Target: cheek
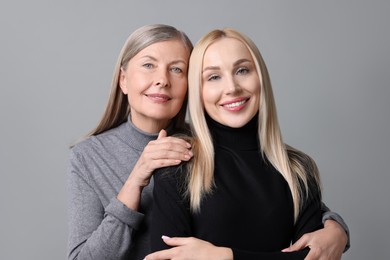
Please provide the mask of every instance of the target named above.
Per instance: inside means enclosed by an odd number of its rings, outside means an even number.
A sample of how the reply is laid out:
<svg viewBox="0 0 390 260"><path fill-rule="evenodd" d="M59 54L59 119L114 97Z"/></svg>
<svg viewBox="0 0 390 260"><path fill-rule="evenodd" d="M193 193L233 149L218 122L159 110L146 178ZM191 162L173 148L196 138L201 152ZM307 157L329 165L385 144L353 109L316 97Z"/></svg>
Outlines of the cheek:
<svg viewBox="0 0 390 260"><path fill-rule="evenodd" d="M249 83L248 86L252 86L249 91L253 93L254 96L258 99L260 99L260 94L261 90L260 81L258 77L254 77Z"/></svg>
<svg viewBox="0 0 390 260"><path fill-rule="evenodd" d="M171 85L172 89L177 90L181 89L180 90L181 92L184 88L185 91L187 88L187 83L188 85L187 77L181 76L177 76L177 75L175 76L171 76L169 79L169 81Z"/></svg>
<svg viewBox="0 0 390 260"><path fill-rule="evenodd" d="M212 107L214 106L215 102L215 98L212 92L211 94L210 91L203 91L202 94L202 102L203 106L206 111L206 112L210 114L212 111Z"/></svg>
<svg viewBox="0 0 390 260"><path fill-rule="evenodd" d="M218 88L208 87L204 87L202 93L202 99L205 104L207 103L210 104L218 103L218 102L220 98L221 92Z"/></svg>

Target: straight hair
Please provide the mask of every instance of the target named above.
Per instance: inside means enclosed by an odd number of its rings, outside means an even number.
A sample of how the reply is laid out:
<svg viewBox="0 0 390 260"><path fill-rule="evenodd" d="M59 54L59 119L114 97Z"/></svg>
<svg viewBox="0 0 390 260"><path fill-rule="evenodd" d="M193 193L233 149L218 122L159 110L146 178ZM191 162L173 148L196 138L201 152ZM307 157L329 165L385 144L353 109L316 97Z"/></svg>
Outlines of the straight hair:
<svg viewBox="0 0 390 260"><path fill-rule="evenodd" d="M255 64L256 70L259 76L260 82L260 97L258 119L258 135L260 142L261 156L266 157L273 166L284 178L287 182L291 191L294 207L294 221L298 218L302 200L309 196L309 182L313 181L321 194L320 182L318 169L313 160L305 154L283 143L282 136L278 121L276 108L270 79L268 71L264 61L257 47L250 38L232 29L225 29L223 30L213 30L200 39L194 48L190 57L189 76L188 75L189 83L189 116L194 139L193 144L194 158L188 165L189 171L186 194L189 198L192 212L199 212L202 198L207 194L211 192L214 185L214 148L212 138L206 121L202 97L202 70L204 54L209 46L214 43L223 38L231 38L236 39L243 43L249 51Z"/></svg>
<svg viewBox="0 0 390 260"><path fill-rule="evenodd" d="M180 40L189 52L191 53L193 46L190 40L186 34L172 26L160 24L156 24L152 25L147 25L138 29L131 34L126 41L119 55L114 71L111 84L109 99L102 117L96 127L88 133L86 137L97 135L118 126L124 122L126 122L131 111L127 96L120 90L119 81L120 73L121 69L126 70L129 61L142 50L155 43L174 40ZM184 128L188 96L187 94L181 108L177 115L173 119L175 128Z"/></svg>

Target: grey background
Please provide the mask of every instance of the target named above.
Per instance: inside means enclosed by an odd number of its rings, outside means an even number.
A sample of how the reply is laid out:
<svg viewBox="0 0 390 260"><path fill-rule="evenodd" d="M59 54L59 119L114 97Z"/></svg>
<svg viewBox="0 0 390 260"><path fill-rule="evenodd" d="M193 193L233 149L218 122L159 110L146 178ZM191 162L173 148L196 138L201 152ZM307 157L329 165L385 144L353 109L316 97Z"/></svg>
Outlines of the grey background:
<svg viewBox="0 0 390 260"><path fill-rule="evenodd" d="M112 72L120 49L128 35L141 25L153 23L167 23L186 31L194 42L211 28L233 27L249 35L258 45L268 66L273 84L281 123L286 142L303 150L312 156L317 162L322 174L325 202L344 217L351 230L352 248L342 259L390 259L389 216L389 157L390 104L387 100L390 96L390 47L389 18L390 5L388 1L221 1L44 1L1 1L0 6L0 118L1 122L0 147L1 170L0 193L0 259L64 259L66 254L66 168L69 145L94 127L101 115L107 100Z"/></svg>

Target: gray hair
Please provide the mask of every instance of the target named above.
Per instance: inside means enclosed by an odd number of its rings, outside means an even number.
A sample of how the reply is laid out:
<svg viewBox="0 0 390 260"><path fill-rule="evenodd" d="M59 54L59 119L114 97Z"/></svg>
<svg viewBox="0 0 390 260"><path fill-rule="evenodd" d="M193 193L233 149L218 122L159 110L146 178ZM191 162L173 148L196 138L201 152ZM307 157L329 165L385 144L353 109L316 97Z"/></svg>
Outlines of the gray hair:
<svg viewBox="0 0 390 260"><path fill-rule="evenodd" d="M122 92L119 85L120 72L122 68L126 69L128 62L141 51L147 47L155 43L177 39L182 41L184 46L188 49L189 53L191 53L193 46L187 35L183 32L178 30L172 26L160 24L153 25L147 25L138 29L131 34L126 41L121 51L117 61L113 75L109 100L102 117L96 128L91 131L86 137L99 134L115 127L126 121L130 112L130 108L127 97ZM185 125L185 119L187 100L187 95L181 109L173 120L176 127L183 128Z"/></svg>

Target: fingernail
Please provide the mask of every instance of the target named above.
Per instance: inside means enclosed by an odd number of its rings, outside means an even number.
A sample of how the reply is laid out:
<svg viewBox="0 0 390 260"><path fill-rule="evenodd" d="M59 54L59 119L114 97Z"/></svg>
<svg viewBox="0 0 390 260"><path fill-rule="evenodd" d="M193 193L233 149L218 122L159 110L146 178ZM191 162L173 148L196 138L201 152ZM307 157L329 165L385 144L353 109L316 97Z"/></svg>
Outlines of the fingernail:
<svg viewBox="0 0 390 260"><path fill-rule="evenodd" d="M163 235L162 238L163 240L168 239L170 239L170 237Z"/></svg>
<svg viewBox="0 0 390 260"><path fill-rule="evenodd" d="M186 145L189 149L191 146L191 144L187 142Z"/></svg>

